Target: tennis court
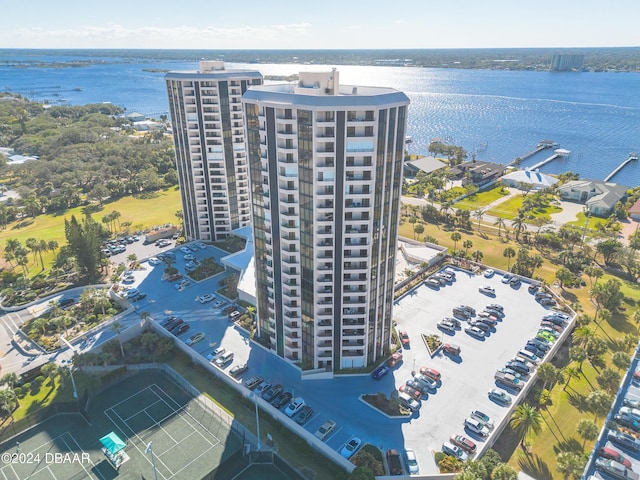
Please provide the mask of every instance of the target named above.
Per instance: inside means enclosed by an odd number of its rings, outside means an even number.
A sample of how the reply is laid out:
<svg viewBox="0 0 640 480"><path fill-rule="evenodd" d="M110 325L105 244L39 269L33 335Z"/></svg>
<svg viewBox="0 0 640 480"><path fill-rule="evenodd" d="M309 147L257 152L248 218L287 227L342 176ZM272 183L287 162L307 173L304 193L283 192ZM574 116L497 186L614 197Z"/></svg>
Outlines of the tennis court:
<svg viewBox="0 0 640 480"><path fill-rule="evenodd" d="M187 393L162 372L153 370L127 378L95 396L90 403L88 412L91 426L79 414L59 415L38 425L0 445L0 480L74 480L78 479L109 480L120 478L154 478L157 473L158 480L202 478L242 448L242 440L232 429L229 420L215 414L199 398ZM115 432L126 444L124 451L126 459L116 468L103 453L100 437Z"/></svg>

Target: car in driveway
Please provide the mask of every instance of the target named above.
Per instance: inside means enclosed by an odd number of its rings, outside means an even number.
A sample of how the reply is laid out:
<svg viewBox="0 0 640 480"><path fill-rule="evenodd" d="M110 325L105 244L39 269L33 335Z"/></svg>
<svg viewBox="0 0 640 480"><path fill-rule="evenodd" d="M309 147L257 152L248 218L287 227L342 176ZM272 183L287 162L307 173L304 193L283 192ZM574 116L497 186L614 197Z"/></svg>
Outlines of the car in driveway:
<svg viewBox="0 0 640 480"><path fill-rule="evenodd" d="M639 474L626 467L622 464L614 460L602 458L597 458L595 462L596 469L606 473L610 475L615 478L622 480L638 480L640 476Z"/></svg>
<svg viewBox="0 0 640 480"><path fill-rule="evenodd" d="M356 453L362 443L360 439L356 437L354 437L349 440L341 450L341 454L343 457L348 459Z"/></svg>
<svg viewBox="0 0 640 480"><path fill-rule="evenodd" d="M483 274L485 278L490 278L494 276L495 272L493 269L488 269L486 270L485 270L484 274Z"/></svg>
<svg viewBox="0 0 640 480"><path fill-rule="evenodd" d="M458 434L450 436L450 442L457 446L461 448L465 451L470 454L474 454L476 452L477 446L473 441L462 435L456 435Z"/></svg>
<svg viewBox="0 0 640 480"><path fill-rule="evenodd" d="M404 453L405 461L408 471L410 475L415 475L419 473L419 467L416 455L414 450L410 449L406 449Z"/></svg>
<svg viewBox="0 0 640 480"><path fill-rule="evenodd" d="M314 413L313 409L309 405L305 405L293 418L299 425L304 425Z"/></svg>
<svg viewBox="0 0 640 480"><path fill-rule="evenodd" d="M451 443L447 441L445 441L442 446L442 452L448 455L450 455L464 462L468 459L468 454L458 446Z"/></svg>
<svg viewBox="0 0 640 480"><path fill-rule="evenodd" d="M244 386L252 390L256 389L263 381L263 378L260 376L253 376L248 379L244 381Z"/></svg>
<svg viewBox="0 0 640 480"><path fill-rule="evenodd" d="M505 392L496 388L489 390L488 395L490 399L495 401L501 404L506 405L510 404L512 401L512 397Z"/></svg>
<svg viewBox="0 0 640 480"><path fill-rule="evenodd" d="M464 425L466 429L473 433L482 437L487 437L490 433L489 428L484 424L478 420L472 417L467 417L464 421Z"/></svg>
<svg viewBox="0 0 640 480"><path fill-rule="evenodd" d="M205 338L205 334L202 332L197 332L188 339L185 343L189 346L193 346Z"/></svg>
<svg viewBox="0 0 640 480"><path fill-rule="evenodd" d="M314 434L315 437L321 440L323 440L334 430L336 426L336 422L332 420L327 420L318 428Z"/></svg>
<svg viewBox="0 0 640 480"><path fill-rule="evenodd" d="M640 440L626 433L615 430L610 430L607 434L607 438L612 442L622 447L630 450L634 452L640 452Z"/></svg>
<svg viewBox="0 0 640 480"><path fill-rule="evenodd" d="M229 376L236 378L248 371L248 367L247 363L241 363L243 364L234 365L229 372Z"/></svg>
<svg viewBox="0 0 640 480"><path fill-rule="evenodd" d="M470 335L476 338L480 339L484 339L485 335L483 330L477 326L472 326L465 328L465 332Z"/></svg>
<svg viewBox="0 0 640 480"><path fill-rule="evenodd" d="M287 416L292 417L296 414L305 406L305 402L303 398L302 397L298 397L294 399L293 399L286 408L284 412Z"/></svg>
<svg viewBox="0 0 640 480"><path fill-rule="evenodd" d="M390 369L387 365L383 364L372 372L372 376L374 380L379 380L387 374L390 370Z"/></svg>
<svg viewBox="0 0 640 480"><path fill-rule="evenodd" d="M616 461L621 464L628 468L632 468L632 464L630 460L616 450L610 447L603 447L598 450L598 455L606 459L610 459Z"/></svg>
<svg viewBox="0 0 640 480"><path fill-rule="evenodd" d="M292 397L292 393L285 391L283 391L278 395L270 401L271 405L278 409L282 408L283 407L289 403Z"/></svg>

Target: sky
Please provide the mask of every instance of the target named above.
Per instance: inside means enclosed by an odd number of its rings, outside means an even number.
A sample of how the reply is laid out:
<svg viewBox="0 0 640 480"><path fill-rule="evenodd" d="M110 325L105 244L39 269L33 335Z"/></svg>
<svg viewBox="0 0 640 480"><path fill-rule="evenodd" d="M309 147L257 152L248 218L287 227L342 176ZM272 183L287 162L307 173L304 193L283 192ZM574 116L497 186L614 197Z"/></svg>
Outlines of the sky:
<svg viewBox="0 0 640 480"><path fill-rule="evenodd" d="M97 2L84 0L29 0L22 2L0 2L0 16L3 20L0 32L0 48L145 48L168 49L301 49L484 48L640 46L637 21L640 17L640 1L636 0L372 0L323 0L319 1L265 0L106 0Z"/></svg>

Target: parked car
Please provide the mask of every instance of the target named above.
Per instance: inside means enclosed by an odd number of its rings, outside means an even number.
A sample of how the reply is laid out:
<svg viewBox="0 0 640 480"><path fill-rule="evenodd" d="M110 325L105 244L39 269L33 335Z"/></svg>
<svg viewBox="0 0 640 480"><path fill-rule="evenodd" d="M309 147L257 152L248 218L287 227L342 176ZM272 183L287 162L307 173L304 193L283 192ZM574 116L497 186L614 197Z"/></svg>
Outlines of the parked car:
<svg viewBox="0 0 640 480"><path fill-rule="evenodd" d="M244 381L244 386L252 390L256 389L263 381L263 378L260 376L253 376Z"/></svg>
<svg viewBox="0 0 640 480"><path fill-rule="evenodd" d="M625 397L623 400L624 407L625 406L627 406L633 408L640 409L640 400L635 400Z"/></svg>
<svg viewBox="0 0 640 480"><path fill-rule="evenodd" d="M391 449L386 452L387 463L389 468L389 473L394 476L399 475L403 475L404 471L399 453L395 449Z"/></svg>
<svg viewBox="0 0 640 480"><path fill-rule="evenodd" d="M379 380L384 376L390 371L390 368L386 365L382 365L376 369L372 372L372 376L375 380Z"/></svg>
<svg viewBox="0 0 640 480"><path fill-rule="evenodd" d="M515 275L510 278L509 283L512 287L516 287L520 285L521 281L519 276Z"/></svg>
<svg viewBox="0 0 640 480"><path fill-rule="evenodd" d="M399 392L397 399L400 406L413 412L417 411L421 407L421 402L404 392Z"/></svg>
<svg viewBox="0 0 640 480"><path fill-rule="evenodd" d="M197 333L191 336L185 343L189 346L193 346L205 338L205 334L202 332L197 332Z"/></svg>
<svg viewBox="0 0 640 480"><path fill-rule="evenodd" d="M513 360L506 362L505 366L521 374L522 375L528 375L530 372L530 368L524 362L516 360Z"/></svg>
<svg viewBox="0 0 640 480"><path fill-rule="evenodd" d="M129 299L133 302L137 302L147 297L147 294L143 292L140 292L140 293L131 299Z"/></svg>
<svg viewBox="0 0 640 480"><path fill-rule="evenodd" d="M232 377L236 378L248 371L248 365L245 363L237 365L236 365L229 371L229 375Z"/></svg>
<svg viewBox="0 0 640 480"><path fill-rule="evenodd" d="M183 278L183 275L179 273L176 273L171 275L166 279L170 282L173 282L179 280Z"/></svg>
<svg viewBox="0 0 640 480"><path fill-rule="evenodd" d="M416 455L413 449L405 449L405 462L407 466L408 471L410 475L414 475L419 473L419 467Z"/></svg>
<svg viewBox="0 0 640 480"><path fill-rule="evenodd" d="M214 360L214 364L220 368L224 368L230 364L233 361L234 357L234 353L231 351L226 351Z"/></svg>
<svg viewBox="0 0 640 480"><path fill-rule="evenodd" d="M451 333L455 333L455 325L447 320L443 319L437 323L437 328L438 328L447 332Z"/></svg>
<svg viewBox="0 0 640 480"><path fill-rule="evenodd" d="M477 321L470 321L469 324L473 327L475 327L481 330L486 335L492 328L493 327L489 324L484 322L484 321L479 320Z"/></svg>
<svg viewBox="0 0 640 480"><path fill-rule="evenodd" d="M480 339L484 339L484 331L478 327L476 326L473 326L465 328L465 332L472 336L477 338Z"/></svg>
<svg viewBox="0 0 640 480"><path fill-rule="evenodd" d="M213 350L214 351L207 355L207 359L211 362L213 362L223 354L227 351L224 347L217 347L217 348Z"/></svg>
<svg viewBox="0 0 640 480"><path fill-rule="evenodd" d="M602 458L597 458L595 462L596 469L600 470L616 478L623 480L638 480L640 476L639 474L626 467L622 464L614 460Z"/></svg>
<svg viewBox="0 0 640 480"><path fill-rule="evenodd" d="M175 316L172 316L167 318L162 322L161 326L166 328L168 327L179 318Z"/></svg>
<svg viewBox="0 0 640 480"><path fill-rule="evenodd" d="M416 400L420 400L421 398L421 391L410 386L405 384L406 385L402 385L397 389L401 392L405 393L410 396Z"/></svg>
<svg viewBox="0 0 640 480"><path fill-rule="evenodd" d="M198 247L201 250L205 250L207 248L206 244L205 244L201 242L196 242L194 245Z"/></svg>
<svg viewBox="0 0 640 480"><path fill-rule="evenodd" d="M528 292L534 294L539 290L539 285L534 284L530 284L528 287Z"/></svg>
<svg viewBox="0 0 640 480"><path fill-rule="evenodd" d="M420 374L425 375L430 378L437 382L441 380L441 373L436 370L432 368L424 366L423 365L420 369Z"/></svg>
<svg viewBox="0 0 640 480"><path fill-rule="evenodd" d="M361 444L361 440L357 437L353 437L353 438L349 440L341 450L341 454L343 457L348 459L356 453Z"/></svg>
<svg viewBox="0 0 640 480"><path fill-rule="evenodd" d="M294 416L294 421L300 425L304 425L314 413L313 409L310 406L306 405Z"/></svg>
<svg viewBox="0 0 640 480"><path fill-rule="evenodd" d="M264 380L256 387L255 392L258 395L262 396L265 391L271 387L271 383L267 380Z"/></svg>
<svg viewBox="0 0 640 480"><path fill-rule="evenodd" d="M287 407L284 412L287 416L292 417L296 414L305 406L305 402L303 398L301 397L297 397L291 401Z"/></svg>
<svg viewBox="0 0 640 480"><path fill-rule="evenodd" d="M265 391L264 392L262 396L265 401L269 402L283 391L283 387L281 384L277 384L270 387Z"/></svg>
<svg viewBox="0 0 640 480"><path fill-rule="evenodd" d="M177 336L178 336L184 333L190 329L190 324L186 323L181 323L177 328L173 330L174 335Z"/></svg>
<svg viewBox="0 0 640 480"><path fill-rule="evenodd" d="M435 391L437 387L437 381L435 380L431 377L427 375L422 374L418 374L414 376L414 380L424 387L425 388L431 391Z"/></svg>
<svg viewBox="0 0 640 480"><path fill-rule="evenodd" d="M292 394L289 392L283 391L277 396L273 399L270 401L271 405L278 409L279 409L288 404L292 398Z"/></svg>
<svg viewBox="0 0 640 480"><path fill-rule="evenodd" d="M444 352L450 355L455 356L460 356L461 352L461 348L457 345L447 343L443 345L443 348Z"/></svg>
<svg viewBox="0 0 640 480"><path fill-rule="evenodd" d="M155 257L151 257L148 259L148 263L151 265L158 265L162 263L162 262L159 258Z"/></svg>
<svg viewBox="0 0 640 480"><path fill-rule="evenodd" d="M187 254L185 254L183 258L186 261L191 261L195 260L196 257L193 254L189 253Z"/></svg>
<svg viewBox="0 0 640 480"><path fill-rule="evenodd" d="M410 340L407 332L403 330L404 331L399 331L399 337L403 346L406 347L410 345Z"/></svg>
<svg viewBox="0 0 640 480"><path fill-rule="evenodd" d="M428 286L435 289L439 289L440 285L439 281L437 279L431 278L429 278L423 281Z"/></svg>
<svg viewBox="0 0 640 480"><path fill-rule="evenodd" d="M487 269L486 271L485 269L484 276L486 278L490 278L494 276L495 272L493 269Z"/></svg>
<svg viewBox="0 0 640 480"><path fill-rule="evenodd" d="M505 284L509 283L512 277L513 276L509 273L505 273L501 281Z"/></svg>
<svg viewBox="0 0 640 480"><path fill-rule="evenodd" d="M409 387L419 391L422 395L422 399L424 396L428 395L430 389L424 384L419 382L414 378L413 377L411 378L406 380L405 384Z"/></svg>
<svg viewBox="0 0 640 480"><path fill-rule="evenodd" d="M168 330L172 332L177 329L180 325L184 324L184 320L180 318L178 318L167 327Z"/></svg>
<svg viewBox="0 0 640 480"><path fill-rule="evenodd" d="M464 426L470 431L482 437L487 437L490 433L488 427L478 420L471 417L467 417L464 422Z"/></svg>
<svg viewBox="0 0 640 480"><path fill-rule="evenodd" d="M495 303L491 303L486 306L487 309L492 309L497 311L503 314L504 310L504 308L502 305Z"/></svg>
<svg viewBox="0 0 640 480"><path fill-rule="evenodd" d="M323 440L334 430L336 426L336 422L332 420L327 420L318 428L314 434L318 439Z"/></svg>
<svg viewBox="0 0 640 480"><path fill-rule="evenodd" d="M640 440L626 433L615 430L610 430L607 434L607 438L612 442L623 447L636 452L640 452Z"/></svg>
<svg viewBox="0 0 640 480"><path fill-rule="evenodd" d="M442 448L443 453L450 455L464 462L468 459L468 454L464 451L458 446L447 441L443 443Z"/></svg>
<svg viewBox="0 0 640 480"><path fill-rule="evenodd" d="M502 404L507 405L511 403L512 399L510 395L503 391L498 389L493 389L489 390L488 395L490 399Z"/></svg>
<svg viewBox="0 0 640 480"><path fill-rule="evenodd" d="M180 247L179 251L185 254L190 254L191 252L191 250L186 246L182 246L184 247Z"/></svg>
<svg viewBox="0 0 640 480"><path fill-rule="evenodd" d="M197 301L198 301L202 304L204 304L212 301L216 298L214 294L209 293L202 296L198 297L197 296Z"/></svg>
<svg viewBox="0 0 640 480"><path fill-rule="evenodd" d="M398 352L395 352L387 359L386 364L389 367L394 367L398 364L403 361L403 355L401 351L396 351Z"/></svg>
<svg viewBox="0 0 640 480"><path fill-rule="evenodd" d="M476 452L477 447L475 443L466 437L459 435L452 435L450 438L450 442L466 451L467 453L472 454Z"/></svg>
<svg viewBox="0 0 640 480"><path fill-rule="evenodd" d="M598 450L599 456L604 458L614 460L628 468L632 468L631 461L615 449L608 447L603 447Z"/></svg>
<svg viewBox="0 0 640 480"><path fill-rule="evenodd" d="M490 417L485 413L479 410L473 410L470 415L471 417L476 419L486 426L489 430L493 430L494 428L494 423L492 422Z"/></svg>
<svg viewBox="0 0 640 480"><path fill-rule="evenodd" d="M489 286L481 286L479 289L480 293L491 296L495 296L495 290L493 287Z"/></svg>

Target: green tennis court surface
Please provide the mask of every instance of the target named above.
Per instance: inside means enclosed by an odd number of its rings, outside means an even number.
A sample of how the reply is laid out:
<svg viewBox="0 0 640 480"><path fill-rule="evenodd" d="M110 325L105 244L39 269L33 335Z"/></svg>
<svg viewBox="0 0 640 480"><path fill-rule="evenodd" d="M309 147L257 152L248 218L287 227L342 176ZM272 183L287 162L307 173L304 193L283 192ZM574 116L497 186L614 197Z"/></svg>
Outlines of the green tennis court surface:
<svg viewBox="0 0 640 480"><path fill-rule="evenodd" d="M151 480L156 472L159 480L201 478L241 448L242 440L232 431L228 421L213 414L161 372L151 371L128 378L99 394L89 402L88 414L93 425L89 425L78 415L59 415L0 445L0 480L111 479L145 478ZM99 438L113 431L126 443L126 459L117 470L103 454Z"/></svg>

